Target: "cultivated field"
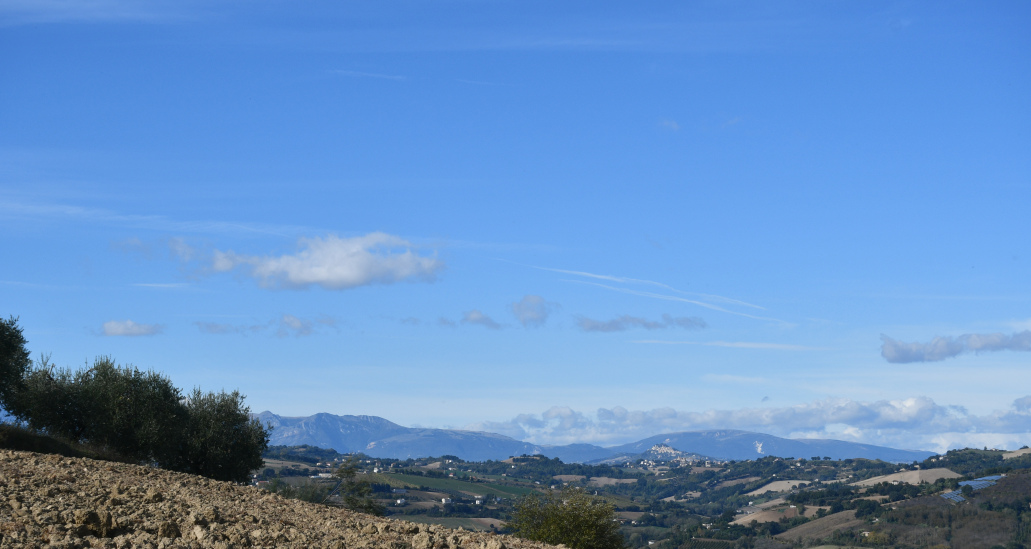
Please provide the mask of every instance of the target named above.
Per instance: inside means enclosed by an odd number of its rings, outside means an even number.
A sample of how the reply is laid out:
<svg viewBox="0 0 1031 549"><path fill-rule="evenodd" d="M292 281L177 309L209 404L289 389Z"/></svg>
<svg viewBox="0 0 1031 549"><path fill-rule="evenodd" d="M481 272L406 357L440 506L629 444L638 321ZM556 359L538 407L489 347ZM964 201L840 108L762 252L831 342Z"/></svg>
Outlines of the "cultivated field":
<svg viewBox="0 0 1031 549"><path fill-rule="evenodd" d="M861 519L855 519L855 510L848 510L816 519L775 536L777 539L796 541L803 539L822 539L832 535L835 531L864 525L865 521Z"/></svg>
<svg viewBox="0 0 1031 549"><path fill-rule="evenodd" d="M908 471L875 477L852 483L853 486L872 486L884 482L892 482L896 481L915 485L922 483L933 483L939 479L946 478L960 478L964 476L945 468L935 468L933 469L924 469L913 471Z"/></svg>
<svg viewBox="0 0 1031 549"><path fill-rule="evenodd" d="M781 492L788 491L797 487L801 483L809 483L812 481L796 480L781 480L777 481L774 481L762 487L745 494L751 496L764 494L770 492Z"/></svg>

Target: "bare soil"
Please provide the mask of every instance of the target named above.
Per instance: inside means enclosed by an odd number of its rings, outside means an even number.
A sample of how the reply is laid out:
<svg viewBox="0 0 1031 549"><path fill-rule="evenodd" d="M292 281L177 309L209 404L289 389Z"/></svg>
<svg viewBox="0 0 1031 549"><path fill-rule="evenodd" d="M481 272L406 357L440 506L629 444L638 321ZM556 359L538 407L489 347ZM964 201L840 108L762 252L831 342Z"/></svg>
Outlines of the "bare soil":
<svg viewBox="0 0 1031 549"><path fill-rule="evenodd" d="M0 454L0 547L111 548L207 548L252 547L436 549L542 549L551 546L512 537L394 520L284 498L261 489L143 466L54 455L2 450Z"/></svg>
<svg viewBox="0 0 1031 549"><path fill-rule="evenodd" d="M906 483L915 485L925 482L932 483L942 478L960 478L964 476L945 468L934 468L932 469L924 469L912 471L905 471L889 475L880 476L852 483L855 486L872 486L884 482L895 482Z"/></svg>
<svg viewBox="0 0 1031 549"><path fill-rule="evenodd" d="M805 539L823 539L831 535L836 531L865 525L865 520L855 518L855 510L847 510L810 521L775 536L775 538L793 541Z"/></svg>

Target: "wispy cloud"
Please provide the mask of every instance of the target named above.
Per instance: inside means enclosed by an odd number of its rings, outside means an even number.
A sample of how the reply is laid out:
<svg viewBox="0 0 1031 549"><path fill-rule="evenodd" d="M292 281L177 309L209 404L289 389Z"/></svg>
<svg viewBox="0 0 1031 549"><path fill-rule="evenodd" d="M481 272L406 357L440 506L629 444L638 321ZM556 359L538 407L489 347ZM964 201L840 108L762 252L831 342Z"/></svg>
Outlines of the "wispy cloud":
<svg viewBox="0 0 1031 549"><path fill-rule="evenodd" d="M268 324L245 326L226 323L202 322L199 321L194 323L202 333L214 335L241 334L245 333L256 332L267 329Z"/></svg>
<svg viewBox="0 0 1031 549"><path fill-rule="evenodd" d="M165 289L178 289L185 288L190 285L186 283L134 283L133 286L140 287L150 288Z"/></svg>
<svg viewBox="0 0 1031 549"><path fill-rule="evenodd" d="M525 327L538 327L543 325L547 320L551 312L556 305L547 301L543 297L536 295L526 295L519 301L511 304L511 310L519 322Z"/></svg>
<svg viewBox="0 0 1031 549"><path fill-rule="evenodd" d="M759 320L771 321L781 323L786 323L785 321L775 318L762 316L731 310L725 307L693 299L689 299L681 297L636 290L628 288L623 288L597 283L585 281L574 281L573 282L600 287L613 291L650 298L691 304L712 310L743 317Z"/></svg>
<svg viewBox="0 0 1031 549"><path fill-rule="evenodd" d="M200 332L211 335L251 334L262 332L280 337L299 337L311 335L317 333L320 327L335 328L338 323L336 319L327 315L321 315L315 318L304 318L289 314L283 314L278 317L263 323L253 324L237 324L206 322L194 322Z"/></svg>
<svg viewBox="0 0 1031 549"><path fill-rule="evenodd" d="M4 200L0 199L0 214L9 219L44 220L56 222L63 221L96 224L174 233L203 234L266 235L288 237L313 231L310 227L205 220L195 221L181 221L158 215L123 214L104 209L57 203L44 203ZM151 245L139 239L130 239L118 242L113 245L126 251L148 252Z"/></svg>
<svg viewBox="0 0 1031 549"><path fill-rule="evenodd" d="M138 237L132 237L125 239L113 242L111 246L115 249L124 253L138 255L146 259L152 259L156 247L167 247L169 255L174 259L186 262L192 260L196 255L196 250L186 242L185 238L177 237L173 237L157 240L145 241ZM157 244L163 240L162 245Z"/></svg>
<svg viewBox="0 0 1031 549"><path fill-rule="evenodd" d="M540 444L563 444L575 442L590 442L598 444L620 444L663 433L713 429L742 429L798 438L833 438L912 449L921 448L939 451L968 445L973 440L1015 441L1031 430L1031 395L1015 400L1009 408L982 415L976 415L959 406L939 405L929 398L921 396L903 399L866 402L847 399L829 399L793 406L774 408L768 407L694 412L663 408L646 411L632 411L618 406L610 409L600 408L591 415L558 405L541 413L521 414L509 421L477 423L466 428L496 432Z"/></svg>
<svg viewBox="0 0 1031 549"><path fill-rule="evenodd" d="M882 334L882 343L881 354L890 363L933 362L955 357L961 354L972 352L976 353L1002 351L1031 351L1031 329L1007 335L1002 333L980 334L965 334L954 337L936 337L926 343L908 343L899 341Z"/></svg>
<svg viewBox="0 0 1031 549"><path fill-rule="evenodd" d="M465 312L462 319L462 323L478 325L494 330L498 330L502 328L502 326L491 318L478 310L475 309L470 311Z"/></svg>
<svg viewBox="0 0 1031 549"><path fill-rule="evenodd" d="M67 22L143 22L152 23L181 21L195 18L198 12L187 7L188 2L147 1L129 0L8 0L0 3L0 25Z"/></svg>
<svg viewBox="0 0 1031 549"><path fill-rule="evenodd" d="M493 82L473 80L463 79L456 79L457 82L466 84L484 86L502 86L506 84L501 84Z"/></svg>
<svg viewBox="0 0 1031 549"><path fill-rule="evenodd" d="M304 336L313 334L313 325L312 321L308 319L304 319L288 314L284 314L278 321L279 326L277 332L277 336L282 337L286 337L291 335L298 336Z"/></svg>
<svg viewBox="0 0 1031 549"><path fill-rule="evenodd" d="M120 240L111 243L112 248L127 254L137 254L145 258L149 258L151 254L151 246L144 242L139 237L133 237Z"/></svg>
<svg viewBox="0 0 1031 549"><path fill-rule="evenodd" d="M683 291L663 283L649 280L546 267L527 265L532 268L590 279L586 280L572 279L568 282L590 285L617 292L649 298L689 304L728 314L759 320L788 324L785 320L741 311L735 309L741 308L765 311L764 307L741 300L718 295ZM666 294L632 288L636 285L652 286L666 291ZM622 285L618 286L597 282L597 280Z"/></svg>
<svg viewBox="0 0 1031 549"><path fill-rule="evenodd" d="M164 326L159 324L144 324L135 322L131 320L117 321L112 320L102 324L102 334L106 336L144 336L160 334L164 331Z"/></svg>
<svg viewBox="0 0 1031 549"><path fill-rule="evenodd" d="M655 286L667 290L684 295L694 295L712 301L733 305L743 306L760 310L765 310L764 307L740 300L712 294L699 293L682 291L663 283L649 280L609 275L605 275L586 272L560 269L536 266L529 266L536 269L548 271L625 284L638 284Z"/></svg>
<svg viewBox="0 0 1031 549"><path fill-rule="evenodd" d="M581 330L589 332L611 332L624 331L634 328L642 328L648 330L675 328L693 330L706 328L707 324L703 319L696 317L674 317L665 313L660 321L651 321L643 318L627 315L623 315L612 320L600 321L580 316L576 320L577 325Z"/></svg>
<svg viewBox="0 0 1031 549"><path fill-rule="evenodd" d="M728 127L736 125L742 122L743 118L739 116L732 118L723 123L723 127Z"/></svg>
<svg viewBox="0 0 1031 549"><path fill-rule="evenodd" d="M633 343L650 344L673 345L692 345L722 347L733 348L756 349L781 350L786 351L800 351L823 350L826 348L788 344L761 342L739 342L717 341L704 342L692 341L645 340L638 340Z"/></svg>
<svg viewBox="0 0 1031 549"><path fill-rule="evenodd" d="M196 250L191 246L181 237L171 237L167 242L169 249L173 256L183 261L189 261L193 259L196 254Z"/></svg>
<svg viewBox="0 0 1031 549"><path fill-rule="evenodd" d="M659 122L660 127L662 127L675 132L680 130L681 127L676 121L668 119L664 119Z"/></svg>
<svg viewBox="0 0 1031 549"><path fill-rule="evenodd" d="M348 77L359 78L381 79L399 81L403 81L407 79L405 76L387 74L356 71L348 70L331 70L330 73Z"/></svg>
<svg viewBox="0 0 1031 549"><path fill-rule="evenodd" d="M305 336L313 333L313 324L311 320L299 318L293 315L285 314L279 319L279 328L276 334L280 337L286 337L290 335L299 336Z"/></svg>
<svg viewBox="0 0 1031 549"><path fill-rule="evenodd" d="M766 384L771 383L769 379L757 377L751 377L727 374L705 374L701 379L708 381L722 383L755 385L756 384Z"/></svg>
<svg viewBox="0 0 1031 549"><path fill-rule="evenodd" d="M444 263L434 257L417 254L411 243L398 237L382 233L371 233L361 237L343 238L333 235L322 238L302 238L299 242L300 250L295 254L262 257L238 254L232 251L215 251L211 268L216 272L226 272L242 267L264 287L300 289L317 286L330 290L340 290L374 284L389 284L405 280L432 282L438 272L444 268Z"/></svg>

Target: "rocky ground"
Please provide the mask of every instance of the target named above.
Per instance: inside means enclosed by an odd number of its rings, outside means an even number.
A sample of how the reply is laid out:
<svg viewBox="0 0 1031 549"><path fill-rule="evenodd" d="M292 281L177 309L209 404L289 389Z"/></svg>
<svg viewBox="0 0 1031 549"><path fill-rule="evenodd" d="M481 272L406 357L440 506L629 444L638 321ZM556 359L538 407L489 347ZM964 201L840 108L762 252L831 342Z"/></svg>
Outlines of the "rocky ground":
<svg viewBox="0 0 1031 549"><path fill-rule="evenodd" d="M53 455L0 450L0 547L108 547L112 548L239 547L372 548L420 549L542 549L550 546L511 537L402 522L283 498L255 488L142 466Z"/></svg>

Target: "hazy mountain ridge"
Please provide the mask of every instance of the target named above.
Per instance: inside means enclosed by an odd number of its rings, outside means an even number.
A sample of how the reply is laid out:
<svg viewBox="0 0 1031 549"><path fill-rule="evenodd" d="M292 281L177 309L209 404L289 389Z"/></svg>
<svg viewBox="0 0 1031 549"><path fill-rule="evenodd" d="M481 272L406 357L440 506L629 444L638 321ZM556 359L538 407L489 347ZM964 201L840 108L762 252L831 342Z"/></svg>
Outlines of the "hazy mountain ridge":
<svg viewBox="0 0 1031 549"><path fill-rule="evenodd" d="M639 454L658 444L665 444L679 450L697 453L718 459L729 460L755 459L767 456L806 458L817 456L835 459L864 458L896 462L922 461L936 453L927 451L905 450L859 443L827 439L787 439L767 434L735 430L709 430L655 435L636 442L609 448L614 453L634 455Z"/></svg>
<svg viewBox="0 0 1031 549"><path fill-rule="evenodd" d="M322 413L307 417L283 417L266 411L254 416L261 422L273 426L271 444L291 446L306 444L332 449L344 453L361 452L374 457L401 459L432 456L453 455L468 461L502 460L512 456L540 454L558 458L567 463L609 460L619 457L631 459L657 445L664 444L678 450L724 460L742 460L771 456L808 458L818 456L835 459L864 458L898 462L920 461L936 454L928 451L904 450L852 442L824 439L787 439L761 433L733 430L696 431L655 435L636 442L606 448L590 444L574 444L557 446L537 445L494 433L448 429L407 428L376 416L337 415Z"/></svg>

